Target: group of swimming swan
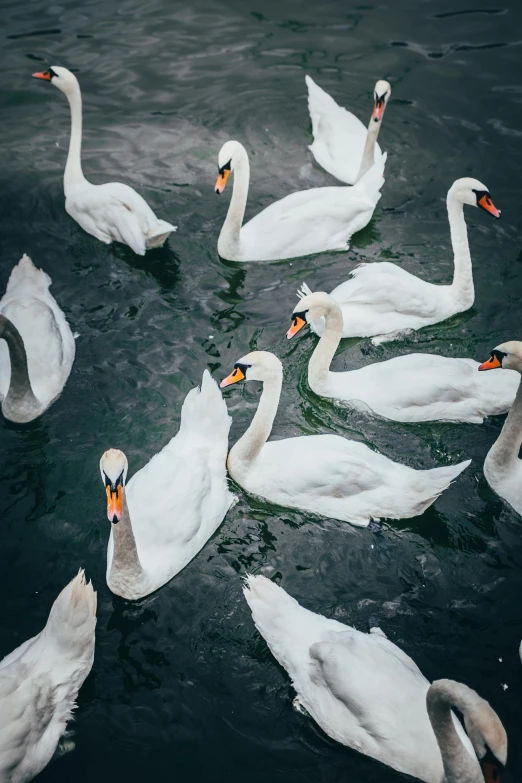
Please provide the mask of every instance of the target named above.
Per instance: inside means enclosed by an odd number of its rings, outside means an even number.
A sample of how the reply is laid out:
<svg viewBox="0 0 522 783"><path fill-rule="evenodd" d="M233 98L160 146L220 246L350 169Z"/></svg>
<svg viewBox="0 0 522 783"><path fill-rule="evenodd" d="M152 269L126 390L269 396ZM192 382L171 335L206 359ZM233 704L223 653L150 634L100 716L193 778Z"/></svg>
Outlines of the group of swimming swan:
<svg viewBox="0 0 522 783"><path fill-rule="evenodd" d="M253 351L240 359L220 387L254 379L264 383L260 401L250 426L227 455L231 420L216 381L205 370L200 388L191 389L183 403L178 434L127 482L128 458L115 448L104 452L99 463L111 529L107 551L107 584L112 592L129 600L138 600L163 586L192 560L218 528L235 499L228 486L227 473L248 492L277 504L365 526L373 519L414 517L425 511L470 462L421 471L399 464L361 443L339 435L325 434L270 440L283 382L283 364L272 352ZM399 422L440 421L481 423L485 416L509 412L500 435L486 457L484 473L492 488L522 515L522 469L518 454L522 439L522 343L513 341L497 346L483 365L469 359L413 353L342 373L329 369L342 336L372 337L376 343L445 319L472 306L475 294L463 205L477 206L499 218L486 186L473 178L458 179L448 191L447 204L455 266L453 283L446 286L430 284L390 263L362 264L330 294L302 287L287 336L290 340L307 324L320 337L308 365L309 386L317 394ZM428 783L494 783L507 759L507 738L496 712L469 687L446 679L429 684L413 661L376 627L367 634L306 610L277 585L262 576L248 576L244 590L255 624L278 661L288 672L298 695L296 700L333 739ZM368 224L380 196L386 159L376 141L391 92L388 82L377 81L369 129L307 77L314 141L310 148L319 164L346 185L300 191L275 202L243 226L249 181L249 155L238 141L229 141L221 148L216 192L221 193L233 171L232 197L217 249L225 259L245 261L284 259L330 250L346 250L350 236ZM0 783L25 783L72 745L65 732L78 691L93 665L97 596L81 571L54 601L45 629L0 661ZM63 391L75 357L75 339L64 315L49 290L52 280L25 255L12 270L0 307L0 392L4 417L16 423L28 423L43 413ZM79 82L69 70L56 66L33 76L50 82L66 94L71 110L71 134L64 180L66 210L86 231L106 243L126 242L138 255L163 244L175 226L157 218L142 197L123 183L93 185L84 178L81 165L82 109ZM466 731L451 709L460 710ZM504 369L490 376L477 371Z"/></svg>

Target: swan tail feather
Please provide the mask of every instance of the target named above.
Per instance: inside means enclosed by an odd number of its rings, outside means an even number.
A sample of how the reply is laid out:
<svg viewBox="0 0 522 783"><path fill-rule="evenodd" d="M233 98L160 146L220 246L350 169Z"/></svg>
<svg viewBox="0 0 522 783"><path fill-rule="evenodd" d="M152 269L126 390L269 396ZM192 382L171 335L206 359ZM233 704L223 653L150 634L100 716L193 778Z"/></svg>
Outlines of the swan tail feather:
<svg viewBox="0 0 522 783"><path fill-rule="evenodd" d="M7 284L6 291L8 292L16 286L26 283L30 284L34 288L40 289L43 292L47 291L52 282L50 277L42 270L36 267L29 256L25 253L17 264L13 267Z"/></svg>
<svg viewBox="0 0 522 783"><path fill-rule="evenodd" d="M232 420L228 413L227 407L218 385L208 370L204 370L201 386L193 389L188 393L184 401L181 412L180 433L186 434L191 437L200 436L208 442L209 439L216 440L222 437L226 448L228 448L228 435Z"/></svg>
<svg viewBox="0 0 522 783"><path fill-rule="evenodd" d="M470 464L472 460L466 460L460 463L452 465L435 468L425 471L421 471L420 481L423 489L424 497L415 513L420 514L430 506Z"/></svg>
<svg viewBox="0 0 522 783"><path fill-rule="evenodd" d="M304 281L301 286L297 291L297 296L300 300L301 299L308 295L312 294L312 290L309 287Z"/></svg>
<svg viewBox="0 0 522 783"><path fill-rule="evenodd" d="M43 634L47 646L50 642L56 650L57 647L69 660L94 654L94 635L96 623L97 596L91 582L86 581L84 569L80 569L76 577L64 588L56 599L51 609Z"/></svg>
<svg viewBox="0 0 522 783"><path fill-rule="evenodd" d="M178 227L158 218L156 226L146 235L146 247L149 249L162 246L170 234L171 233L176 231Z"/></svg>
<svg viewBox="0 0 522 783"><path fill-rule="evenodd" d="M275 656L280 660L277 650L280 645L282 638L287 638L292 634L292 629L296 624L296 615L306 611L299 603L282 588L263 575L246 575L243 589L244 596L250 608L255 625L257 629L267 642Z"/></svg>

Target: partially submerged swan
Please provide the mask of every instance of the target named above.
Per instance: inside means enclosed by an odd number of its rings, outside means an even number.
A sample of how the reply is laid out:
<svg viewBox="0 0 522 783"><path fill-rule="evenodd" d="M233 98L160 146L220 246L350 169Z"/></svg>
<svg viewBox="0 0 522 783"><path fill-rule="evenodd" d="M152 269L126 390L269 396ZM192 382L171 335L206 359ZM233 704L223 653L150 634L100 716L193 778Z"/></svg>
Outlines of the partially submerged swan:
<svg viewBox="0 0 522 783"><path fill-rule="evenodd" d="M205 370L201 386L190 391L183 404L179 431L174 438L126 483L128 463L123 452L113 449L106 451L100 461L100 470L107 497L107 514L112 525L107 554L107 583L112 592L130 600L137 600L160 588L186 566L202 548L221 523L234 499L228 488L226 473L226 458L231 420L217 384Z"/></svg>
<svg viewBox="0 0 522 783"><path fill-rule="evenodd" d="M71 109L71 131L69 149L64 176L65 208L68 213L88 233L107 244L117 241L129 245L137 255L144 255L146 250L163 245L169 235L176 227L157 217L142 196L127 185L117 182L95 185L87 181L83 174L81 163L82 125L82 102L80 88L77 78L66 68L54 66L45 71L34 73L33 77L50 82L66 95Z"/></svg>
<svg viewBox="0 0 522 783"><path fill-rule="evenodd" d="M257 411L248 429L230 451L227 462L229 472L233 479L249 492L282 506L296 508L366 527L372 519L389 518L410 518L423 513L469 464L469 460L459 464L427 470L416 470L397 463L362 443L334 434L311 435L268 441L279 402L283 376L282 364L278 358L269 352L255 351L241 358L235 365L233 372L220 383L225 387L243 380L258 380L263 382L263 390Z"/></svg>
<svg viewBox="0 0 522 783"><path fill-rule="evenodd" d="M430 685L413 660L400 648L387 639L380 629L373 627L368 635L342 623L307 610L275 583L263 576L247 576L244 591L256 628L266 641L273 655L289 674L297 694L294 705L303 707L330 737L403 773L429 783L494 783L507 760L507 737L499 718L487 702L465 685L449 680L439 680ZM467 736L452 709L462 712L467 732Z"/></svg>
<svg viewBox="0 0 522 783"><path fill-rule="evenodd" d="M12 270L5 293L0 302L0 395L4 417L16 423L27 423L41 415L60 395L71 371L75 355L75 340L65 317L49 290L51 279L45 272L36 268L30 258L25 254Z"/></svg>
<svg viewBox="0 0 522 783"><path fill-rule="evenodd" d="M522 462L519 458L520 447L522 446L522 379L519 378L519 384L515 399L502 428L500 435L487 454L484 464L484 474L489 484L495 492L508 502L516 512L522 515ZM490 359L480 365L479 370L484 371L495 369L513 370L522 375L522 342L516 341L509 341L498 346L491 352Z"/></svg>
<svg viewBox="0 0 522 783"><path fill-rule="evenodd" d="M347 250L350 237L369 223L379 199L383 180L384 159L365 174L354 187L332 187L314 188L293 193L271 204L244 225L243 221L248 195L250 172L248 156L244 146L236 141L227 141L219 153L218 165L219 173L215 188L217 194L222 193L230 175L234 171L234 182L229 209L218 239L218 253L223 259L241 261L264 261L293 258L326 251Z"/></svg>
<svg viewBox="0 0 522 783"><path fill-rule="evenodd" d="M391 94L391 86L387 81L379 80L374 86L374 105L368 128L353 114L338 105L332 97L321 88L307 74L305 78L308 89L308 104L312 125L314 140L309 148L317 162L327 171L341 181L353 185L375 164L384 163L385 157L381 151L377 141L385 110Z"/></svg>
<svg viewBox="0 0 522 783"><path fill-rule="evenodd" d="M321 291L302 297L292 313L292 324L287 334L289 340L302 329L308 321L316 321L324 318L325 327L308 364L308 384L317 395L342 401L356 408L362 407L379 416L400 422L446 421L482 423L485 416L505 413L512 405L520 379L516 372L507 372L491 376L477 373L479 364L471 359L455 358L423 353L409 354L344 372L331 372L330 365L341 338L343 322L340 306L333 297Z"/></svg>
<svg viewBox="0 0 522 783"><path fill-rule="evenodd" d="M500 218L500 211L494 206L488 189L480 181L470 178L462 178L454 182L447 195L447 208L454 254L454 275L452 285L438 285L427 282L411 274L393 263L383 262L359 265L351 274L350 279L336 287L330 294L340 303L343 315L343 337L372 337L375 344L392 339L406 332L443 321L455 314L470 309L475 299L471 259L463 208L465 204L483 209L496 218ZM321 334L324 327L324 321L320 319L309 324L315 333ZM301 292L305 295L312 293L308 286L304 285Z"/></svg>
<svg viewBox="0 0 522 783"><path fill-rule="evenodd" d="M96 595L91 584L86 582L83 569L62 591L53 604L45 628L36 636L28 640L0 661L0 782L5 783L24 783L31 780L43 770L53 757L73 748L75 743L65 738L67 722L71 719L78 691L92 668L94 655L96 616Z"/></svg>

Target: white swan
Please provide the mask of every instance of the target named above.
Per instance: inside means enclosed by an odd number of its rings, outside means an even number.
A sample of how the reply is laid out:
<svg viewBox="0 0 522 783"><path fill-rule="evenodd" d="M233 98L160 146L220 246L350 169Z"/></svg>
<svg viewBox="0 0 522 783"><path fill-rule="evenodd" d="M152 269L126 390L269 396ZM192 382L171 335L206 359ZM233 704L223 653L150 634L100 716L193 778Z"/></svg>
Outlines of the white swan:
<svg viewBox="0 0 522 783"><path fill-rule="evenodd" d="M428 470L417 470L401 465L374 451L364 444L333 434L308 435L267 442L277 410L282 384L283 373L281 361L271 353L257 350L241 358L230 375L220 383L222 387L244 380L259 380L263 382L263 390L257 411L248 429L230 451L227 463L231 477L249 492L282 506L295 508L367 527L371 519L388 518L407 518L422 514L469 464L470 460L454 465Z"/></svg>
<svg viewBox="0 0 522 783"><path fill-rule="evenodd" d="M344 372L330 372L330 365L341 338L343 322L340 306L333 297L323 292L317 292L302 298L294 309L291 326L287 334L289 340L309 322L324 318L325 327L308 364L308 382L311 389L318 395L343 401L357 408L369 409L372 413L395 421L412 422L441 420L446 421L482 423L485 416L504 413L511 407L520 381L519 375L513 371L491 376L476 373L480 364L470 359L454 358L422 353L409 354Z"/></svg>
<svg viewBox="0 0 522 783"><path fill-rule="evenodd" d="M518 457L522 441L522 379L519 378L519 384L515 399L502 428L500 435L487 454L484 464L484 474L489 484L495 492L509 503L517 513L522 514L522 462ZM509 341L498 346L492 352L489 360L480 365L479 370L483 371L499 368L515 371L522 375L522 342L516 341Z"/></svg>
<svg viewBox="0 0 522 783"><path fill-rule="evenodd" d="M117 241L129 245L137 255L144 255L146 250L163 245L170 233L176 230L176 227L165 221L158 219L145 200L133 189L127 185L115 182L98 185L94 185L86 180L83 174L81 162L82 126L82 102L80 88L77 78L66 68L54 66L43 72L34 73L32 77L48 81L65 93L70 106L71 116L71 131L69 149L64 176L65 210L88 233L107 244Z"/></svg>
<svg viewBox="0 0 522 783"><path fill-rule="evenodd" d="M377 143L377 139L385 110L391 94L391 86L387 81L379 80L374 86L374 106L367 130L363 124L355 115L338 105L332 97L321 88L307 74L305 78L308 89L308 106L311 119L314 139L313 143L309 148L317 162L327 171L341 181L353 185L376 163L380 163L384 157Z"/></svg>
<svg viewBox="0 0 522 783"><path fill-rule="evenodd" d="M243 220L248 194L250 173L248 155L243 145L236 141L227 141L220 150L218 163L219 173L215 188L217 194L223 192L230 173L235 172L232 195L227 215L218 239L218 253L223 259L239 261L264 261L293 258L326 251L347 250L349 238L368 224L379 200L383 179L384 160L377 164L353 187L332 187L316 188L295 192L271 204L243 226Z"/></svg>
<svg viewBox="0 0 522 783"><path fill-rule="evenodd" d="M75 340L64 315L49 290L52 281L46 273L36 268L29 257L25 254L12 270L5 293L0 302L0 389L3 415L8 419L18 423L26 423L41 415L60 394L71 371L75 354Z"/></svg>
<svg viewBox="0 0 522 783"><path fill-rule="evenodd" d="M205 370L201 387L190 390L183 404L179 432L168 444L125 484L128 463L124 454L114 449L105 452L100 461L101 476L106 488L108 517L112 527L107 552L107 583L112 592L130 600L136 600L157 590L186 566L202 548L221 523L234 499L228 488L226 473L226 459L231 419L216 383Z"/></svg>
<svg viewBox="0 0 522 783"><path fill-rule="evenodd" d="M295 706L302 706L330 737L401 772L430 783L485 783L479 760L483 760L487 783L499 780L495 775L505 765L507 758L507 737L499 718L487 702L466 686L449 680L440 680L430 685L413 660L375 627L367 635L340 622L309 611L273 582L262 576L248 576L244 590L256 627L267 643L273 655L289 674L297 694ZM469 738L452 711L452 706L462 712Z"/></svg>
<svg viewBox="0 0 522 783"><path fill-rule="evenodd" d="M399 334L440 322L459 312L469 309L474 301L474 290L471 259L463 210L464 204L481 207L496 218L500 218L500 211L494 206L487 188L476 179L464 178L454 182L447 195L447 206L454 257L454 277L451 285L436 285L425 281L409 273L397 265L386 262L359 265L351 274L351 278L334 289L330 294L340 303L343 314L343 337L372 337L375 344L395 337ZM325 323L321 320L310 324L313 331L320 335ZM306 295L312 292L305 284L301 292Z"/></svg>
<svg viewBox="0 0 522 783"><path fill-rule="evenodd" d="M74 748L74 743L64 738L67 723L71 718L78 692L92 667L94 655L96 616L96 595L91 584L85 581L84 573L81 569L79 574L64 588L53 604L45 628L36 636L28 640L0 661L0 780L4 783L25 783L40 773L54 757Z"/></svg>

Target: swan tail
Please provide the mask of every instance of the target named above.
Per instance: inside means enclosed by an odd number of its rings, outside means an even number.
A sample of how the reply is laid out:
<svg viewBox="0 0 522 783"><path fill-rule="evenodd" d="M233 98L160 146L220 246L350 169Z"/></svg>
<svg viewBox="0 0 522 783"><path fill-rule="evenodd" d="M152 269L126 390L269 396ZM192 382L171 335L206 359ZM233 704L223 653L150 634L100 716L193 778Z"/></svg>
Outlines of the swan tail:
<svg viewBox="0 0 522 783"><path fill-rule="evenodd" d="M436 468L420 472L421 474L419 478L421 484L424 497L420 502L419 508L415 510L415 514L420 514L430 506L470 464L472 460L467 460L457 464Z"/></svg>
<svg viewBox="0 0 522 783"><path fill-rule="evenodd" d="M354 188L358 188L364 191L365 194L375 200L375 204L380 198L380 191L384 183L384 170L387 157L387 153L384 153L380 159L374 163L374 164L354 186Z"/></svg>
<svg viewBox="0 0 522 783"><path fill-rule="evenodd" d="M34 288L41 290L42 292L46 292L52 283L51 278L42 270L37 268L27 254L24 254L18 263L12 270L8 281L6 291L8 292L17 286L27 284Z"/></svg>
<svg viewBox="0 0 522 783"><path fill-rule="evenodd" d="M45 652L51 646L59 651L69 661L84 657L92 657L94 653L94 635L96 624L97 597L91 582L86 581L84 569L80 569L77 575L61 592L52 606L46 626L42 634L45 640Z"/></svg>
<svg viewBox="0 0 522 783"><path fill-rule="evenodd" d="M300 300L301 299L313 293L311 289L309 287L304 281L301 286L297 291L297 296Z"/></svg>
<svg viewBox="0 0 522 783"><path fill-rule="evenodd" d="M203 374L201 386L193 388L187 395L183 404L181 413L180 432L192 438L199 436L207 442L211 439L214 441L222 439L226 450L228 446L228 435L232 420L228 413L227 407L218 385L206 369Z"/></svg>
<svg viewBox="0 0 522 783"><path fill-rule="evenodd" d="M162 246L170 234L171 233L176 231L178 227L158 218L156 226L146 235L146 245L147 249L155 248Z"/></svg>

